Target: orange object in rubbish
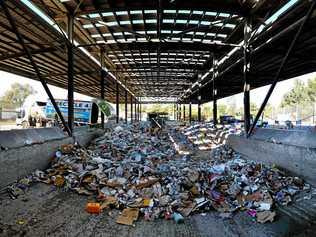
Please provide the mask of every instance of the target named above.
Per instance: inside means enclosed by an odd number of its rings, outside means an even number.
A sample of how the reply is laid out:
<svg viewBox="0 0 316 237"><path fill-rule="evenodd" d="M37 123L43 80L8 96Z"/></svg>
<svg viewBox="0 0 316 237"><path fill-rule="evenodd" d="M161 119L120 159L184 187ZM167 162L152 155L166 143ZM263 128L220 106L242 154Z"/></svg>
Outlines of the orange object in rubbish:
<svg viewBox="0 0 316 237"><path fill-rule="evenodd" d="M86 211L89 213L94 214L99 214L101 211L101 207L100 203L87 203L86 207Z"/></svg>

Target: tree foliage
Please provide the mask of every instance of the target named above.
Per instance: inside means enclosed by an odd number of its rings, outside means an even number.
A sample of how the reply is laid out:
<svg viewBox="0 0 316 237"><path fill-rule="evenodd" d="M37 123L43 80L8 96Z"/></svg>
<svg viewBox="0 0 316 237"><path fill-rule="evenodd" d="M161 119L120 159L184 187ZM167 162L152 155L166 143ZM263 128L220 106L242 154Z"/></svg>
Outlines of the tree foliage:
<svg viewBox="0 0 316 237"><path fill-rule="evenodd" d="M264 112L264 116L270 119L273 119L273 110L275 109L269 102L265 107Z"/></svg>
<svg viewBox="0 0 316 237"><path fill-rule="evenodd" d="M307 102L311 102L310 101L308 94L309 90L307 86L301 81L300 80L296 80L292 89L284 95L281 103L281 107L285 108L284 107L296 105L301 105Z"/></svg>
<svg viewBox="0 0 316 237"><path fill-rule="evenodd" d="M255 103L251 102L250 105L250 112L252 115L256 115L258 111L258 107Z"/></svg>
<svg viewBox="0 0 316 237"><path fill-rule="evenodd" d="M313 79L308 81L307 86L307 90L308 100L315 103L316 101L316 78Z"/></svg>
<svg viewBox="0 0 316 237"><path fill-rule="evenodd" d="M17 108L22 106L25 100L28 96L33 94L36 92L33 88L33 87L28 84L13 83L11 86L4 94L1 98L0 101L1 107L8 108Z"/></svg>

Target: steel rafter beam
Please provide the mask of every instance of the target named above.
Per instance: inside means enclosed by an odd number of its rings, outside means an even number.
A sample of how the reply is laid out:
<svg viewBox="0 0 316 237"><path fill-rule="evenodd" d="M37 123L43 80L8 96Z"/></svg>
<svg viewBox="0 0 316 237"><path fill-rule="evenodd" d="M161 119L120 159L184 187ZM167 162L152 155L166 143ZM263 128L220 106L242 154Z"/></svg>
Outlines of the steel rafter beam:
<svg viewBox="0 0 316 237"><path fill-rule="evenodd" d="M14 59L22 57L27 57L27 54L24 52L19 52L17 53L11 54L7 54L1 55L0 53L0 61L2 61L10 59ZM36 49L30 50L30 53L33 55L40 54L44 53L53 52L59 49L59 47L55 46L57 47L51 47Z"/></svg>
<svg viewBox="0 0 316 237"><path fill-rule="evenodd" d="M188 42L163 42L163 44L161 44L161 52L164 52L169 50L176 51L193 51L198 49L198 51L214 51L218 50L218 46L225 47L226 47L227 51L234 47L240 48L240 46L238 45L226 43L222 43L216 42L208 44L207 43L195 42L194 43ZM145 51L149 50L153 51L157 51L157 50L159 46L160 42L151 42L147 41L149 42L143 42L123 43L121 42L113 44L99 43L84 44L80 44L76 46L77 48L84 47L102 46L107 45L115 45L120 47L120 51L127 50L139 50Z"/></svg>
<svg viewBox="0 0 316 237"><path fill-rule="evenodd" d="M100 73L100 70L91 70L87 71L75 72L72 74L75 76L85 75L98 74ZM44 78L57 77L64 76L68 76L68 73L48 73L50 74L45 74L41 76Z"/></svg>
<svg viewBox="0 0 316 237"><path fill-rule="evenodd" d="M18 29L16 24L5 3L5 0L0 0L0 4L3 9L6 16L12 28L12 29L16 35L19 42L22 46L34 70L38 79L41 83L45 90L49 98L53 105L56 112L61 120L64 127L69 136L72 136L71 130L69 128L53 96L50 91L44 78L42 78L41 74L37 65L34 60L30 50L29 49L26 45L23 38Z"/></svg>
<svg viewBox="0 0 316 237"><path fill-rule="evenodd" d="M162 1L162 8L165 9L177 10L182 9L186 9L203 11L222 12L242 16L255 7L257 8L258 3L254 1L225 1L221 0L203 1L179 1L170 0L166 1ZM86 1L85 5L78 11L77 15L83 15L97 13L105 13L119 11L147 10L157 10L157 1L133 1L126 1L122 2L116 1L97 1L101 3L97 6L97 9L93 3L95 1ZM272 6L279 4L279 1ZM270 0L267 2L272 5ZM71 7L75 8L75 5ZM277 1L272 1L273 3Z"/></svg>

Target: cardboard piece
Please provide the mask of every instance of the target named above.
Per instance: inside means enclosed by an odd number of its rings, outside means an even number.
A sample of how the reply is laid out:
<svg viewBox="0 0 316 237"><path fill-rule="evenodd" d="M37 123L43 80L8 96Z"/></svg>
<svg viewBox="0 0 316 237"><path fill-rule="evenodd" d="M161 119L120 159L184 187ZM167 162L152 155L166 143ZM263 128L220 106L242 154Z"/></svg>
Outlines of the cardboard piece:
<svg viewBox="0 0 316 237"><path fill-rule="evenodd" d="M125 225L129 225L132 226L134 221L136 221L138 219L139 213L139 209L137 208L128 208L124 209L121 215L117 218L116 223Z"/></svg>
<svg viewBox="0 0 316 237"><path fill-rule="evenodd" d="M276 214L275 212L268 211L264 211L262 212L258 212L257 215L257 222L260 223L264 223L269 222L267 221L273 222L274 218L275 218Z"/></svg>
<svg viewBox="0 0 316 237"><path fill-rule="evenodd" d="M107 196L105 200L101 205L101 208L102 210L107 208L111 205L115 205L117 203L117 199L115 197L111 196Z"/></svg>
<svg viewBox="0 0 316 237"><path fill-rule="evenodd" d="M72 151L74 147L74 145L72 144L64 144L62 145L61 146L61 152L64 154L70 154Z"/></svg>

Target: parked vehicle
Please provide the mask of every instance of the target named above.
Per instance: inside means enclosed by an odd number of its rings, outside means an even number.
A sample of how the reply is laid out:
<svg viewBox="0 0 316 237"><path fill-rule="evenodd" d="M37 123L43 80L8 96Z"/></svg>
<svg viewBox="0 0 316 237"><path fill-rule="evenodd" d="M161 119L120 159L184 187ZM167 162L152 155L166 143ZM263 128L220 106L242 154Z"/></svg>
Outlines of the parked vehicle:
<svg viewBox="0 0 316 237"><path fill-rule="evenodd" d="M46 102L40 101L35 100L35 97L31 96L31 97L27 98L25 102L22 107L16 109L16 125L18 126L22 126L23 128L32 127L45 127L47 123L46 116L44 110L45 110Z"/></svg>
<svg viewBox="0 0 316 237"><path fill-rule="evenodd" d="M16 118L16 125L24 128L33 127L38 127L55 126L59 124L60 120L54 107L50 100L44 102L42 101L37 101L34 96L30 96L26 101L22 107L16 110L17 115ZM98 122L99 112L99 108L108 116L112 114L113 110L110 104L103 100L91 101L86 101L76 100L74 103L74 119L75 125L79 126L83 125L94 124ZM66 121L68 120L68 100L56 99L56 102L62 114Z"/></svg>
<svg viewBox="0 0 316 237"><path fill-rule="evenodd" d="M223 124L231 124L236 122L236 120L234 116L228 115L223 115L225 116L220 116L220 123Z"/></svg>
<svg viewBox="0 0 316 237"><path fill-rule="evenodd" d="M99 108L97 104L92 101L84 101L76 100L74 103L74 120L76 125L83 125L94 124L98 122L98 120ZM54 107L50 100L46 103L45 110L46 119L50 121L58 121L59 123L59 119ZM58 100L55 100L62 114L66 121L68 120L68 101L66 100L56 99Z"/></svg>
<svg viewBox="0 0 316 237"><path fill-rule="evenodd" d="M153 113L148 113L147 116L148 116L147 120L151 122L151 126L154 127L160 126L160 127L165 125L165 121L169 120L168 119L168 113L160 112L161 113L157 112L151 112Z"/></svg>

